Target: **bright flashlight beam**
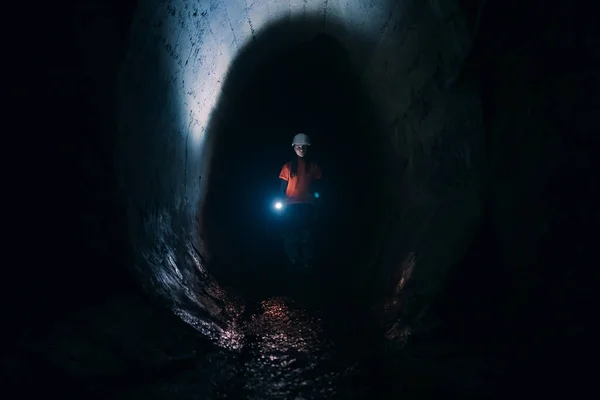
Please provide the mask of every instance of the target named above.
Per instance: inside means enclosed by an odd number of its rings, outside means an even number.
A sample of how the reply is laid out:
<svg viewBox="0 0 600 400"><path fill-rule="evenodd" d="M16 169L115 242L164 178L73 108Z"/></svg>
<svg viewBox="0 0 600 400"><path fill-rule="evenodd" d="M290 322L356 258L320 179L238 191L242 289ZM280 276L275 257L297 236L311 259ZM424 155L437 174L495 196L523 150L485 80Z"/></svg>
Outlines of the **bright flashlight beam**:
<svg viewBox="0 0 600 400"><path fill-rule="evenodd" d="M276 202L275 204L275 208L279 210L283 208L283 204L280 202Z"/></svg>

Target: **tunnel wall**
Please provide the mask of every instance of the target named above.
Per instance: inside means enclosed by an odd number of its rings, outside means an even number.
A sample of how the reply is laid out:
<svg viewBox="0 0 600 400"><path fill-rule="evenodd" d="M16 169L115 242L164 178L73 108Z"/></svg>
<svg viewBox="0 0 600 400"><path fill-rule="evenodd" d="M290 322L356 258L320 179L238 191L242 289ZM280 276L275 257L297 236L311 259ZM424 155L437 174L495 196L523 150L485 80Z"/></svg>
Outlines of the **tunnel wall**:
<svg viewBox="0 0 600 400"><path fill-rule="evenodd" d="M428 284L414 284L425 297L441 284L444 272L460 254L461 244L469 238L471 222L477 217L479 176L475 175L483 156L479 103L473 88L466 84L448 89L445 84L459 69L468 47L469 34L456 2L431 2L274 1L251 4L241 0L224 2L210 1L197 2L148 0L140 3L131 32L128 54L121 75L119 118L120 137L116 158L122 192L127 204L132 245L136 249L138 274L146 287L181 305L191 299L215 316L220 313L203 283L209 278L202 259L203 249L196 227L210 164L210 140L206 130L229 66L238 51L271 21L287 19L301 28L291 28L289 38L308 37L319 30L332 34L347 48L355 66L360 72L379 111L393 160L382 174L388 177L387 195L381 202L380 220L386 221L379 233L381 244L369 262L378 267L372 281L375 288L387 283L391 295L395 283L388 278L397 275L407 254L419 253L412 276L418 282L426 277ZM308 16L322 17L320 25L301 26L297 21ZM450 221L454 233L449 235L440 227ZM339 20L343 29L330 30L334 20ZM442 237L453 237L453 243L441 241ZM286 41L281 39L276 46L285 47Z"/></svg>
<svg viewBox="0 0 600 400"><path fill-rule="evenodd" d="M406 313L409 304L415 312L432 299L443 284L448 269L458 261L468 246L481 214L482 188L485 172L486 154L481 105L475 82L466 80L456 83L456 78L468 53L472 38L458 3L433 1L382 30L382 38L365 73L366 78L381 112L381 120L386 127L393 160L388 177L387 194L378 210L382 210L378 241L379 247L371 261L375 271L379 271L381 280L376 278L374 288L386 287L385 296ZM390 307L388 318L399 310ZM399 52L398 57L388 57L395 51ZM397 299L401 291L403 299Z"/></svg>

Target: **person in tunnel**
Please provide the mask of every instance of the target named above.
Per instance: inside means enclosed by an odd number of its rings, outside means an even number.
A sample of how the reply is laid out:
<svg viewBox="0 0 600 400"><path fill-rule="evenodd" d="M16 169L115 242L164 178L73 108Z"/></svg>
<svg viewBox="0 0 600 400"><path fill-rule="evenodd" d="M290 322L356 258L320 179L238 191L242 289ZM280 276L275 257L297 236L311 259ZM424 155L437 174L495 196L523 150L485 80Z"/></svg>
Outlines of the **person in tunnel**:
<svg viewBox="0 0 600 400"><path fill-rule="evenodd" d="M293 138L292 145L296 156L282 167L279 176L281 183L281 195L285 200L287 220L287 224L284 235L285 251L292 265L307 268L312 264L314 252L314 223L316 219L316 208L319 202L320 191L319 187L322 176L321 167L307 155L311 144L310 139L306 134L300 133Z"/></svg>

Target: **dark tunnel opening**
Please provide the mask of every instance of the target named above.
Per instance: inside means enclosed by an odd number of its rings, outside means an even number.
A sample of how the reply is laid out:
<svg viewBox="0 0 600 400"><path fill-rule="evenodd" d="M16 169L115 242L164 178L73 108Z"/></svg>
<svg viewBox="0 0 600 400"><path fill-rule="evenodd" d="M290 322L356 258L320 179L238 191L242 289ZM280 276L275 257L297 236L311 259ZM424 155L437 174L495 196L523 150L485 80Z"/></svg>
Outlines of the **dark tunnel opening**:
<svg viewBox="0 0 600 400"><path fill-rule="evenodd" d="M133 265L140 250L131 246L128 209L120 196L119 169L113 165L119 131L115 89L132 35L133 6L126 11L121 2L95 2L70 9L50 10L30 26L40 34L34 48L27 44L19 78L10 80L20 94L14 116L22 128L7 136L6 161L15 153L21 154L17 168L7 168L12 191L4 196L15 203L6 209L10 237L5 255L2 297L5 344L0 371L9 397L57 394L67 398L224 398L252 392L262 399L260 389L330 388L321 397L334 398L356 391L356 398L420 398L443 395L464 398L508 398L517 395L577 395L587 393L594 379L590 362L594 341L590 334L594 313L598 188L595 156L597 149L598 34L593 13L572 2L550 6L543 2L488 2L475 41L457 78L445 91L461 94L475 81L481 100L485 130L487 171L482 215L473 228L473 239L433 297L424 303L410 282L370 320L359 317L344 329L343 366L362 364L364 374L333 380L334 362L325 354L294 349L280 354L269 353L268 344L293 341L283 321L303 322L304 315L288 315L275 301L246 312L250 323L242 352L211 343L208 317L190 325L173 315L174 298L156 296L161 278L142 280ZM388 161L374 158L356 143L336 142L350 118L323 117L317 107L296 108L317 113L310 124L288 124L266 118L267 112L252 101L251 81L241 72L236 76L248 85L247 96L223 96L255 132L270 157L261 158L250 136L237 135L243 128L226 101L217 105L225 119L213 129L222 130L215 145L214 163L224 167L210 173L210 217L206 233L218 262L227 244L222 238L244 245L243 230L251 232L253 240L238 257L260 260L255 270L233 262L210 268L219 280L242 292L266 295L273 285L254 272L277 268L268 206L279 166L288 156L290 137L298 130L315 129L321 155L333 177L345 155L357 153L368 168L357 171L372 177ZM354 183L340 169L329 199L329 227L345 222L347 230L330 229L342 250L329 253L340 265L326 265L333 277L349 263L351 247L341 237L389 244L392 249L404 248L406 236L367 236L355 228L355 218L370 220L358 204L381 209L387 193L380 193L377 184L349 200L343 198ZM446 214L448 228L423 247L415 262L393 259L378 275L395 275L382 286L376 271L368 270L379 299L390 297L380 289L404 284L406 271L421 271L431 243L453 243L455 219ZM153 157L149 134L128 155L140 171L132 186L171 166L156 161L150 170L142 162ZM330 95L317 98L320 104L338 100L339 86L326 79L329 75L308 75L304 70L305 86L295 85L299 92L307 93L320 81ZM224 170L255 166L256 185L240 185ZM175 290L205 294L214 289L207 280L198 285L191 273L182 290L169 279ZM347 65L343 58L325 57L311 66L332 72ZM309 54L337 47L323 38L294 49ZM337 104L340 116L359 101L360 84ZM321 356L321 368L298 375L288 374L315 361L297 354ZM472 27L480 2L464 0L463 6ZM140 219L152 217L158 194L139 208ZM237 329L222 324L221 336L233 343ZM339 286L352 282L367 286L357 270ZM359 331L372 328L376 340L363 343ZM440 146L439 153L451 159L456 148ZM287 88L282 84L262 94L267 98ZM151 94L156 102L165 96L165 85ZM418 284L437 278L435 271L420 276ZM394 26L418 26L420 21L400 20ZM272 56L270 68L284 65L284 58ZM134 72L141 74L157 70L147 63ZM404 337L402 320L416 321ZM222 301L209 310L227 310L232 305ZM170 279L167 259L158 268ZM354 309L347 304L336 309L351 315ZM264 319L274 323L274 333L263 327ZM261 362L276 366L272 370L256 368ZM283 103L270 105L287 116ZM423 219L416 208L413 218L417 225ZM358 138L365 130L349 129ZM148 33L145 44L157 39ZM314 125L331 127L325 133ZM427 54L425 44L417 54Z"/></svg>
<svg viewBox="0 0 600 400"><path fill-rule="evenodd" d="M322 166L324 175L317 233L316 282L328 282L330 293L343 287L348 297L357 295L347 290L360 275L361 261L369 256L376 205L380 198L386 152L382 142L384 133L373 130L377 123L369 97L342 44L328 34L320 34L270 55L257 67L251 68L256 47L268 48L273 36L277 36L280 29L276 24L260 35L234 62L219 102L226 104L221 111L218 105L209 135L215 135L205 209L205 238L213 260L211 270L219 282L225 285L231 284L264 296L283 287L286 279L286 261L281 238L284 215L274 212L271 206L279 191L279 172L282 165L293 157L291 138L300 131L308 134L313 142L309 153Z"/></svg>

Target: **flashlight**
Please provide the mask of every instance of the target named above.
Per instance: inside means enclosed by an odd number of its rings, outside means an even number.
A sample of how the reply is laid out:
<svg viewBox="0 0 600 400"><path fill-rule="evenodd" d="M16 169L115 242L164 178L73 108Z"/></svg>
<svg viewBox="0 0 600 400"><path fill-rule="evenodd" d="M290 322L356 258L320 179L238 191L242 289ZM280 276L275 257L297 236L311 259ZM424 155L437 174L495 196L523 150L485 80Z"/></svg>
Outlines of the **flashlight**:
<svg viewBox="0 0 600 400"><path fill-rule="evenodd" d="M275 201L273 204L273 209L277 212L282 212L284 208L284 201L277 199L279 200L275 200Z"/></svg>

